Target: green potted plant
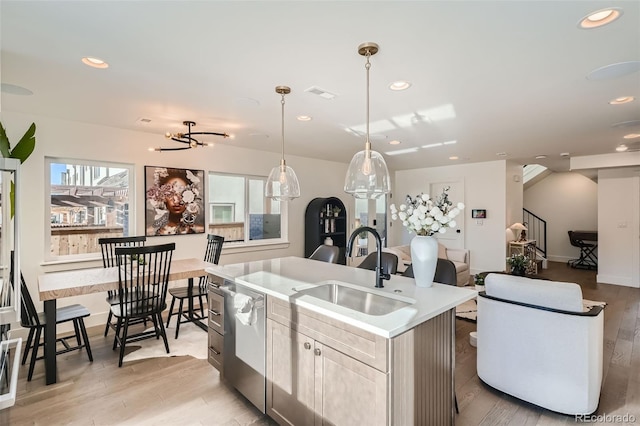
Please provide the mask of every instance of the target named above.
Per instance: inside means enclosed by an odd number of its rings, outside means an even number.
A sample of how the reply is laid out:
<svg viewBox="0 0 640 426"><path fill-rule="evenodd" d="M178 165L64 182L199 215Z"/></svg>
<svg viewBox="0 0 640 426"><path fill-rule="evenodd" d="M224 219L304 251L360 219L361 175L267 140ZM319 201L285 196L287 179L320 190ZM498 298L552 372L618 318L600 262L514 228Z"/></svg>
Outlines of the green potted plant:
<svg viewBox="0 0 640 426"><path fill-rule="evenodd" d="M337 207L339 206L334 206L332 210L334 215L334 217L338 217L341 211L341 208Z"/></svg>
<svg viewBox="0 0 640 426"><path fill-rule="evenodd" d="M36 125L33 123L18 142L12 150L11 145L9 141L4 127L0 121L0 152L4 158L14 158L20 160L21 165L31 154L35 147L35 135ZM10 189L11 211L11 217L13 217L15 213L15 186L12 180Z"/></svg>
<svg viewBox="0 0 640 426"><path fill-rule="evenodd" d="M511 269L510 272L513 276L514 275L524 276L526 272L527 266L528 268L530 262L528 257L522 254L514 254L509 257L506 260Z"/></svg>

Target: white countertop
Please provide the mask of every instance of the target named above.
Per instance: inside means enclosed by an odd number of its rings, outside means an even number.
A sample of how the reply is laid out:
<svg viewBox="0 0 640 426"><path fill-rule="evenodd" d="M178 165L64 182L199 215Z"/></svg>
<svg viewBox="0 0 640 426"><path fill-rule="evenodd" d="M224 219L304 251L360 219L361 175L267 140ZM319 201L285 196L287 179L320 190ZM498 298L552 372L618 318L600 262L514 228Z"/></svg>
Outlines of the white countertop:
<svg viewBox="0 0 640 426"><path fill-rule="evenodd" d="M252 289L290 302L322 314L327 315L386 338L392 338L476 296L478 292L470 289L435 283L431 288L417 287L413 279L395 275L384 281L384 288L375 288L375 272L373 271L296 257L286 257L259 261L209 267L206 271ZM326 302L307 295L300 297L295 289L305 286L320 284L327 281L346 283L363 287L367 291L406 301L415 303L385 315L376 316L366 314Z"/></svg>

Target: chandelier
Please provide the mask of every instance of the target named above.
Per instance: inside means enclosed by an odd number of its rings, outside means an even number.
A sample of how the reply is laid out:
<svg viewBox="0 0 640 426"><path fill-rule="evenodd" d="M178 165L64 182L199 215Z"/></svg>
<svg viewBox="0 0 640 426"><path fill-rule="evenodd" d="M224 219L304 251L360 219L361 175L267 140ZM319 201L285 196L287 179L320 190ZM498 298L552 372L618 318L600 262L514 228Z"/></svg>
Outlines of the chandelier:
<svg viewBox="0 0 640 426"><path fill-rule="evenodd" d="M221 136L224 138L228 138L230 136L226 133L208 132L192 132L191 128L196 126L195 121L183 121L183 123L187 128L187 132L183 133L179 132L174 134L167 132L165 135L166 138L187 145L187 146L168 148L157 147L159 148L149 148L150 151L164 152L162 151L175 151L207 146L212 146L212 143L202 142L195 138L194 136L206 135Z"/></svg>

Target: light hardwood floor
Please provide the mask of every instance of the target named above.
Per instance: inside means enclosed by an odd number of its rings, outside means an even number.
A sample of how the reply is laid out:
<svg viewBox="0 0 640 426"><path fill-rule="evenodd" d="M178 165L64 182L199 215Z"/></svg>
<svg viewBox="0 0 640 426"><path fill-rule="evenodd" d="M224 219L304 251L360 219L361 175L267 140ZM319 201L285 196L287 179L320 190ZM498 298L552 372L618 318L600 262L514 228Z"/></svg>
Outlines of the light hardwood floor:
<svg viewBox="0 0 640 426"><path fill-rule="evenodd" d="M60 383L45 387L42 361L38 361L32 382L26 382L26 366L21 368L17 402L14 407L0 411L0 425L234 425L274 425L272 421L265 417L240 395L220 382L218 373L206 361L189 357L157 358L125 363L122 369L117 367L117 353L111 350L111 338L104 339L100 326L89 330L95 362L89 364L85 353L72 352L58 357ZM633 414L636 419L635 424L640 424L640 289L595 283L595 272L571 269L564 264L550 262L549 269L541 271L540 276L560 281L569 281L581 284L586 299L608 302L605 312L605 331L604 378L598 414ZM456 425L549 425L574 423L574 417L550 412L491 389L479 380L476 373L476 349L469 345L469 332L475 331L475 323L456 319L456 390L460 411L456 418Z"/></svg>

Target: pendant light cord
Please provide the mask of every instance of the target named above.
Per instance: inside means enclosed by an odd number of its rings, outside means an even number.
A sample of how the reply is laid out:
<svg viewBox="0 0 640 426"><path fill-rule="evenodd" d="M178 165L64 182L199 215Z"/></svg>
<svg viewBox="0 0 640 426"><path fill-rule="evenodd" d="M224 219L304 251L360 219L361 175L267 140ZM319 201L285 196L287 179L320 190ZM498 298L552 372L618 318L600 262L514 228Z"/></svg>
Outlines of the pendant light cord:
<svg viewBox="0 0 640 426"><path fill-rule="evenodd" d="M371 143L369 138L370 128L370 117L369 106L370 102L369 98L370 86L370 80L369 73L371 65L370 61L369 61L371 54L370 50L367 50L365 55L366 59L365 70L366 68L366 84L367 88L366 93L366 142L365 149L366 157L370 158Z"/></svg>
<svg viewBox="0 0 640 426"><path fill-rule="evenodd" d="M282 121L281 125L282 131L282 139L281 143L282 149L282 153L281 166L285 166L286 165L285 161L284 150L284 136L285 132L284 127L284 120L285 94L283 94L285 93L281 94L282 98L281 101Z"/></svg>

